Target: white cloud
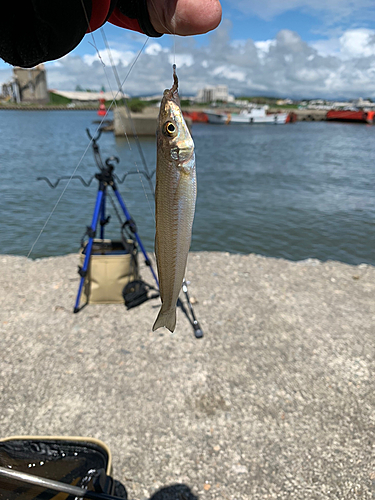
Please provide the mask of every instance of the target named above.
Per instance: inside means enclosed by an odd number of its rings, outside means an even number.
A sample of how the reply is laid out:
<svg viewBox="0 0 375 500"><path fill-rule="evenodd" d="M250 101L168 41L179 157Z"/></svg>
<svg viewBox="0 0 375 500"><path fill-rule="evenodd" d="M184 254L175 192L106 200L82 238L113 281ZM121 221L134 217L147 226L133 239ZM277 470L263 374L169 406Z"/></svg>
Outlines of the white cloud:
<svg viewBox="0 0 375 500"><path fill-rule="evenodd" d="M240 82L245 82L246 78L246 73L245 71L241 71L232 66L223 65L216 68L212 71L212 75L215 76L222 76L227 79L232 80L236 80Z"/></svg>
<svg viewBox="0 0 375 500"><path fill-rule="evenodd" d="M345 32L339 39L340 43L340 52L342 56L349 59L355 57L367 57L375 55L375 33L373 30L365 29L353 29Z"/></svg>
<svg viewBox="0 0 375 500"><path fill-rule="evenodd" d="M148 44L145 49L145 53L149 55L156 55L160 53L163 49L161 45L158 43L154 43L156 42L149 44Z"/></svg>
<svg viewBox="0 0 375 500"><path fill-rule="evenodd" d="M274 39L254 42L250 39L232 44L229 36L230 24L225 23L211 36L209 45L197 45L192 40L176 39L176 54L155 41L149 45L131 70L124 86L124 92L134 95L157 94L172 84L172 64L176 58L181 94L192 95L206 85L227 84L230 92L239 95L263 94L296 97L357 97L362 96L375 97L375 31L366 29L347 30L338 37L307 44L297 33L287 30L280 31ZM84 88L100 89L103 85L109 90L117 89L112 69L106 58L106 50L101 55L105 67L95 55L81 57L71 54L46 65L49 88L72 90L79 84ZM135 49L123 52L118 47L112 51L121 82L125 78L137 53Z"/></svg>
<svg viewBox="0 0 375 500"><path fill-rule="evenodd" d="M90 54L84 55L83 60L87 65L91 65L100 61L106 65L111 66L111 58L115 65L121 64L127 66L134 58L135 53L129 50L127 51L122 51L115 49L110 49L110 52L105 49L99 51L93 55ZM68 55L64 57L69 57Z"/></svg>
<svg viewBox="0 0 375 500"><path fill-rule="evenodd" d="M321 56L334 56L343 60L364 59L375 55L375 31L369 29L359 28L345 31L341 36L335 38L331 38L327 40L319 40L312 43L311 45Z"/></svg>
<svg viewBox="0 0 375 500"><path fill-rule="evenodd" d="M169 54L168 56L168 60L170 64L176 64L177 67L187 66L188 67L192 66L194 63L194 59L192 55L190 54Z"/></svg>
<svg viewBox="0 0 375 500"><path fill-rule="evenodd" d="M275 46L276 45L276 41L274 40L268 40L264 41L259 41L255 42L255 46L258 50L258 56L262 58L263 57L269 52L271 46Z"/></svg>
<svg viewBox="0 0 375 500"><path fill-rule="evenodd" d="M315 41L310 44L319 54L325 57L326 56L339 56L340 50L340 42L339 38L330 38L332 39L327 39Z"/></svg>

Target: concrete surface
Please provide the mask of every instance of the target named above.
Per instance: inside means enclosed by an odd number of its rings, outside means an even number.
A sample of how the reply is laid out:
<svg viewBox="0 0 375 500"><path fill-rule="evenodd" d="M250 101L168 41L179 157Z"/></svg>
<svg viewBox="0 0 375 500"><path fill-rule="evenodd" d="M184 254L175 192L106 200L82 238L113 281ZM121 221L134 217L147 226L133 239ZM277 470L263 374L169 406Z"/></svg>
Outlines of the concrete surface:
<svg viewBox="0 0 375 500"><path fill-rule="evenodd" d="M196 301L194 308L206 336L197 341L186 318L179 310L176 333L165 331L150 332L158 307L158 300L150 301L128 312L122 305L88 306L75 316L72 311L78 283L76 269L79 258L75 255L32 261L22 257L0 256L0 427L2 437L17 434L50 434L92 436L102 439L113 450L114 476L125 484L131 499L274 499L371 499L375 472L374 454L375 420L374 372L375 268L365 265L355 267L335 262L322 263L312 260L297 263L251 255L232 255L221 253L192 253L189 258L187 277L191 282L190 292ZM147 268L142 273L144 279L152 282Z"/></svg>
<svg viewBox="0 0 375 500"><path fill-rule="evenodd" d="M150 136L155 137L158 122L157 122L159 110L159 107L147 107L142 112L136 113L131 112L131 119L130 121L125 107L116 107L113 112L114 114L114 134L117 136L124 136L124 134L133 136L133 127L134 127L138 136ZM188 127L191 128L192 122L190 118L184 117Z"/></svg>
<svg viewBox="0 0 375 500"><path fill-rule="evenodd" d="M145 108L142 112L136 113L131 113L131 119L130 121L125 107L116 107L113 112L114 116L114 132L116 136L124 136L125 133L133 137L133 127L134 127L138 136L155 136L157 125L157 119L160 108L154 107Z"/></svg>
<svg viewBox="0 0 375 500"><path fill-rule="evenodd" d="M297 121L325 121L326 119L327 110L302 109L297 109L295 110L290 110L293 111L297 116Z"/></svg>
<svg viewBox="0 0 375 500"><path fill-rule="evenodd" d="M286 112L291 112L295 114L298 121L325 121L326 119L327 110L311 109L295 109L285 108L281 111ZM280 112L280 108L270 108L270 112Z"/></svg>

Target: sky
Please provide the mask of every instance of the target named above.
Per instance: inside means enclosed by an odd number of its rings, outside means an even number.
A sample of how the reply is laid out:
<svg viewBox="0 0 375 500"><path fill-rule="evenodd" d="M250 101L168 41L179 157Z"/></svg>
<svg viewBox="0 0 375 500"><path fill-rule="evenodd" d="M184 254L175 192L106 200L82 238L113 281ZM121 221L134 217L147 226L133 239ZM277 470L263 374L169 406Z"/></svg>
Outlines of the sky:
<svg viewBox="0 0 375 500"><path fill-rule="evenodd" d="M107 23L103 28L114 61L125 92L131 95L147 95L160 94L172 81L172 63L176 61L180 84L180 95L195 95L199 89L207 85L227 84L230 93L239 96L261 95L303 99L320 98L335 99L369 97L375 100L375 1L369 0L222 0L223 18L220 26L209 34L191 37L182 37L165 35L160 38L148 38L144 35L118 28ZM86 35L77 48L63 58L46 64L48 87L52 89L73 90L79 85L84 88L114 90L116 86L114 74L100 29L92 34ZM11 78L11 67L0 61L0 83Z"/></svg>

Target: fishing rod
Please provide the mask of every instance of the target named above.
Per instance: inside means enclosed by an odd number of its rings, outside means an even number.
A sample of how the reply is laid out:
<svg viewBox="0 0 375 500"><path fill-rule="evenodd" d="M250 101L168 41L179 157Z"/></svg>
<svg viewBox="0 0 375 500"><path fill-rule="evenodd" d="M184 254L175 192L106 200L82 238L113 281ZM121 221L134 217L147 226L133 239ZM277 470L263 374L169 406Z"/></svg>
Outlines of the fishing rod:
<svg viewBox="0 0 375 500"><path fill-rule="evenodd" d="M81 175L72 175L60 176L54 181L45 176L36 177L38 181L43 180L54 190L63 180L71 180L75 179L80 181L85 187L90 187L94 179L96 179L97 174L93 174L87 181ZM103 129L99 129L96 133L95 137L92 136L88 128L85 129L90 139L93 149L95 162L102 173L107 168L104 164L100 154L97 142L101 135ZM133 169L128 171L121 177L114 173L112 175L118 184L123 184L129 175L143 175L150 183L155 173L155 170L150 173L145 170ZM111 157L108 159L115 160L118 164L119 160L117 157Z"/></svg>
<svg viewBox="0 0 375 500"><path fill-rule="evenodd" d="M129 212L123 199L117 188L113 173L115 167L113 162L119 163L119 159L115 157L106 158L105 165L102 160L97 142L101 134L98 134L94 137L91 136L90 132L87 128L86 131L92 142L93 146L95 159L100 171L96 176L97 180L99 181L99 185L95 207L91 225L87 229L88 242L85 248L85 256L83 266L79 268L80 281L74 309L74 313L80 312L80 300L88 270L92 252L97 227L100 217L100 236L103 241L104 237L104 225L109 222L109 217L105 217L105 211L107 187L111 187L124 214L125 220L123 227L127 226L129 228L144 256L146 265L148 266L159 290L159 282L150 260L141 239L138 234L137 227Z"/></svg>
<svg viewBox="0 0 375 500"><path fill-rule="evenodd" d="M127 114L128 118L132 128L132 132L136 142L138 151L143 165L146 172L149 174L147 163L139 140L127 101L124 94L120 78L117 70L114 64L111 51L109 46L108 41L103 28L101 28L100 30L108 53L111 64L112 69L116 80L118 91L121 96L121 100L125 107ZM154 190L152 182L149 182L151 192L153 193Z"/></svg>
<svg viewBox="0 0 375 500"><path fill-rule="evenodd" d="M108 493L100 493L87 490L80 487L60 482L55 480L44 478L31 474L14 470L11 470L0 466L0 477L13 481L17 481L55 491L60 493L64 493L74 497L96 500L125 500L119 497L107 494Z"/></svg>

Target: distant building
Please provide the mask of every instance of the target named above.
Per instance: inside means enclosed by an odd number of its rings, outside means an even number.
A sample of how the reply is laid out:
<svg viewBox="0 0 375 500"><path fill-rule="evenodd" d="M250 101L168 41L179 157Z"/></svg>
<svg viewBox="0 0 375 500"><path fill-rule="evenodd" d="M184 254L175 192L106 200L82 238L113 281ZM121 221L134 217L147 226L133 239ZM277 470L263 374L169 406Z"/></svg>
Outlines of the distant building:
<svg viewBox="0 0 375 500"><path fill-rule="evenodd" d="M322 106L326 104L326 101L322 99L313 99L315 100L310 100L309 103L310 105L315 106Z"/></svg>
<svg viewBox="0 0 375 500"><path fill-rule="evenodd" d="M234 102L234 97L228 93L228 87L225 85L219 85L215 86L207 86L204 88L199 90L194 101L199 102L214 102L218 101L227 102Z"/></svg>
<svg viewBox="0 0 375 500"><path fill-rule="evenodd" d="M3 84L2 89L3 98L19 103L45 103L49 100L47 88L46 72L43 63L33 68L28 69L16 67L13 68L13 77L11 81Z"/></svg>
<svg viewBox="0 0 375 500"><path fill-rule="evenodd" d="M291 105L293 104L293 100L289 99L280 99L276 101L276 104L280 106L287 105Z"/></svg>
<svg viewBox="0 0 375 500"><path fill-rule="evenodd" d="M308 102L307 108L310 109L361 109L369 110L370 109L375 109L375 103L367 99L359 98L352 101L335 101L313 100Z"/></svg>
<svg viewBox="0 0 375 500"><path fill-rule="evenodd" d="M336 101L331 103L331 107L336 109L343 108L350 108L352 107L352 103L348 101Z"/></svg>
<svg viewBox="0 0 375 500"><path fill-rule="evenodd" d="M13 68L13 73L14 79L18 87L21 102L44 103L48 102L47 82L46 77L46 71L44 65L42 64L30 69L19 68L17 67Z"/></svg>
<svg viewBox="0 0 375 500"><path fill-rule="evenodd" d="M50 90L50 93L64 97L71 100L72 104L88 104L97 103L101 98L107 101L111 101L114 99L121 100L123 96L126 98L130 97L128 95L114 92L104 91L99 92L77 91Z"/></svg>
<svg viewBox="0 0 375 500"><path fill-rule="evenodd" d="M18 84L13 79L12 81L4 83L2 86L2 98L8 101L12 101L15 102L20 103L21 101L19 93L19 89Z"/></svg>
<svg viewBox="0 0 375 500"><path fill-rule="evenodd" d="M163 97L163 95L161 94L156 94L154 95L142 97L140 98L144 101L161 101Z"/></svg>
<svg viewBox="0 0 375 500"><path fill-rule="evenodd" d="M237 106L243 107L247 107L251 106L251 102L250 102L246 99L235 99L235 101L234 101Z"/></svg>
<svg viewBox="0 0 375 500"><path fill-rule="evenodd" d="M325 100L313 100L309 102L307 106L307 109L316 110L330 110L332 107L332 103L324 101Z"/></svg>
<svg viewBox="0 0 375 500"><path fill-rule="evenodd" d="M360 97L356 100L352 101L352 105L357 108L366 109L375 109L375 103L367 99L364 99Z"/></svg>

